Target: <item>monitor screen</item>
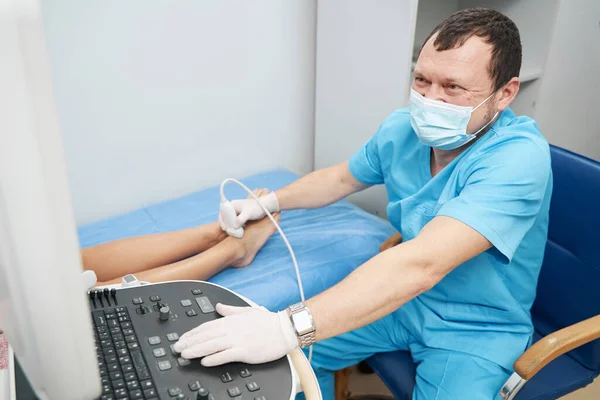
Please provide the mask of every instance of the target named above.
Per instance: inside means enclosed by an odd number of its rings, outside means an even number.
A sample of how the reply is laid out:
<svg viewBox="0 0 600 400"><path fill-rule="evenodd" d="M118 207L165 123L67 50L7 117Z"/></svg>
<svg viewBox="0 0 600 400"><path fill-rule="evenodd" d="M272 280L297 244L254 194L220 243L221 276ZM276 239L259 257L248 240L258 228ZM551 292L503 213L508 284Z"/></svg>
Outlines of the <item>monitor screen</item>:
<svg viewBox="0 0 600 400"><path fill-rule="evenodd" d="M0 0L0 116L0 327L4 332L33 388L41 399L91 399L99 396L101 389L90 312L80 275L82 270L75 224L69 194L61 140L52 91L52 82L46 51L40 6L36 0Z"/></svg>

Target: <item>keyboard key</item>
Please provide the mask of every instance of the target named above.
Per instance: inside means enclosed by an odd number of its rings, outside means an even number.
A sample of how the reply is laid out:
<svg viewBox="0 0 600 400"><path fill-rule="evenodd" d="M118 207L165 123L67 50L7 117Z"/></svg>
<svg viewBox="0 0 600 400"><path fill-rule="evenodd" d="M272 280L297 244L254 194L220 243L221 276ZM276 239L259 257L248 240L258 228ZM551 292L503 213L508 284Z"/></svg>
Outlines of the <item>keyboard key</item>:
<svg viewBox="0 0 600 400"><path fill-rule="evenodd" d="M142 389L148 389L153 387L153 385L152 381L148 379L148 380L141 381L140 384Z"/></svg>
<svg viewBox="0 0 600 400"><path fill-rule="evenodd" d="M111 381L113 381L117 380L122 379L123 376L121 372L117 371L110 373L110 376Z"/></svg>
<svg viewBox="0 0 600 400"><path fill-rule="evenodd" d="M126 385L127 385L128 390L132 390L137 389L139 388L139 384L137 380L130 380L132 381L128 381Z"/></svg>
<svg viewBox="0 0 600 400"><path fill-rule="evenodd" d="M192 301L188 299L184 299L186 300L181 300L180 302L183 307L188 307L192 305Z"/></svg>
<svg viewBox="0 0 600 400"><path fill-rule="evenodd" d="M100 400L115 400L115 397L111 394L107 394L109 395L104 395L100 397Z"/></svg>
<svg viewBox="0 0 600 400"><path fill-rule="evenodd" d="M127 335L129 336L125 336L125 341L128 342L136 342L137 340L136 336L134 335Z"/></svg>
<svg viewBox="0 0 600 400"><path fill-rule="evenodd" d="M120 389L125 387L125 381L121 379L119 380L113 381L112 384L114 389Z"/></svg>
<svg viewBox="0 0 600 400"><path fill-rule="evenodd" d="M239 375L243 378L244 378L248 377L252 375L250 371L246 368L239 371Z"/></svg>
<svg viewBox="0 0 600 400"><path fill-rule="evenodd" d="M109 332L109 327L107 326L101 326L96 328L97 333L102 333Z"/></svg>
<svg viewBox="0 0 600 400"><path fill-rule="evenodd" d="M94 322L97 328L98 327L99 327L107 325L106 319L105 318L104 313L101 309L100 311L93 311L92 314Z"/></svg>
<svg viewBox="0 0 600 400"><path fill-rule="evenodd" d="M197 391L201 389L202 387L199 381L192 381L191 383L190 381L188 385L191 391Z"/></svg>
<svg viewBox="0 0 600 400"><path fill-rule="evenodd" d="M237 387L227 388L229 396L231 397L235 397L238 396L242 394L241 390Z"/></svg>
<svg viewBox="0 0 600 400"><path fill-rule="evenodd" d="M166 336L169 341L171 342L175 342L179 340L179 335L176 333L168 333Z"/></svg>
<svg viewBox="0 0 600 400"><path fill-rule="evenodd" d="M151 388L151 389L144 390L144 396L148 399L152 397L157 396L157 393L155 389Z"/></svg>
<svg viewBox="0 0 600 400"><path fill-rule="evenodd" d="M98 338L101 340L104 340L111 339L111 336L109 332L107 332L99 334Z"/></svg>
<svg viewBox="0 0 600 400"><path fill-rule="evenodd" d="M222 382L225 383L233 381L233 379L231 375L227 372L223 374L222 373L221 378Z"/></svg>
<svg viewBox="0 0 600 400"><path fill-rule="evenodd" d="M172 354L177 356L178 355L180 354L176 351L175 352L174 345L175 344L172 344L169 346L172 353Z"/></svg>
<svg viewBox="0 0 600 400"><path fill-rule="evenodd" d="M115 313L106 313L105 316L106 320L115 319L117 318L117 314Z"/></svg>
<svg viewBox="0 0 600 400"><path fill-rule="evenodd" d="M144 302L144 301L141 297L137 297L132 300L133 304L137 305L145 303Z"/></svg>
<svg viewBox="0 0 600 400"><path fill-rule="evenodd" d="M110 380L108 376L103 376L101 379L102 386L103 385L111 382L110 381Z"/></svg>
<svg viewBox="0 0 600 400"><path fill-rule="evenodd" d="M155 348L153 351L153 356L157 358L162 357L166 355L166 352L164 348Z"/></svg>
<svg viewBox="0 0 600 400"><path fill-rule="evenodd" d="M133 372L134 370L134 368L132 364L124 364L126 365L122 365L122 372L124 373Z"/></svg>
<svg viewBox="0 0 600 400"><path fill-rule="evenodd" d="M122 332L120 327L114 327L110 329L110 332L112 335L119 334Z"/></svg>
<svg viewBox="0 0 600 400"><path fill-rule="evenodd" d="M265 396L261 396L259 397L255 397L254 400L266 400L266 397Z"/></svg>
<svg viewBox="0 0 600 400"><path fill-rule="evenodd" d="M124 339L124 335L119 333L120 334L114 334L112 337L113 341L123 341Z"/></svg>
<svg viewBox="0 0 600 400"><path fill-rule="evenodd" d="M155 302L160 301L161 299L161 297L157 295L154 295L150 296L150 301Z"/></svg>
<svg viewBox="0 0 600 400"><path fill-rule="evenodd" d="M106 367L101 367L100 370L100 374L101 376L108 375L108 371L107 371Z"/></svg>
<svg viewBox="0 0 600 400"><path fill-rule="evenodd" d="M122 389L115 390L115 394L117 398L127 397L127 393L126 389L122 388Z"/></svg>
<svg viewBox="0 0 600 400"><path fill-rule="evenodd" d="M131 358L128 356L123 356L119 358L119 363L122 365L126 364L130 364L131 362Z"/></svg>
<svg viewBox="0 0 600 400"><path fill-rule="evenodd" d="M197 288L196 289L192 289L192 294L197 295L201 295L203 293L201 289Z"/></svg>
<svg viewBox="0 0 600 400"><path fill-rule="evenodd" d="M134 343L128 343L127 346L128 349L131 350L139 348L139 344L136 342L132 342Z"/></svg>
<svg viewBox="0 0 600 400"><path fill-rule="evenodd" d="M174 388L172 388L168 389L168 392L171 397L177 396L178 395L182 393L182 390L180 388L176 387Z"/></svg>
<svg viewBox="0 0 600 400"><path fill-rule="evenodd" d="M127 347L126 342L123 340L122 340L120 341L115 342L115 348L116 348L118 352L118 350L123 349Z"/></svg>
<svg viewBox="0 0 600 400"><path fill-rule="evenodd" d="M112 340L108 339L106 340L101 340L100 343L101 347L104 348L113 347L113 345Z"/></svg>
<svg viewBox="0 0 600 400"><path fill-rule="evenodd" d="M134 333L135 332L131 329L123 329L123 332L122 330L123 335L133 335Z"/></svg>
<svg viewBox="0 0 600 400"><path fill-rule="evenodd" d="M214 312L215 310L214 306L212 304L209 300L208 297L204 296L205 297L199 297L195 299L203 314Z"/></svg>
<svg viewBox="0 0 600 400"><path fill-rule="evenodd" d="M246 386L250 392L258 391L260 389L259 385L255 382L249 382L251 383L247 383Z"/></svg>
<svg viewBox="0 0 600 400"><path fill-rule="evenodd" d="M168 370L172 368L170 361L166 360L168 361L162 361L158 363L158 366L159 370L163 371Z"/></svg>
<svg viewBox="0 0 600 400"><path fill-rule="evenodd" d="M120 307L116 307L115 310L117 312L125 312L127 311L126 307L122 306L118 306Z"/></svg>
<svg viewBox="0 0 600 400"><path fill-rule="evenodd" d="M115 348L111 347L107 347L109 348L104 348L103 351L104 356L109 356L115 354Z"/></svg>
<svg viewBox="0 0 600 400"><path fill-rule="evenodd" d="M192 360L186 359L179 357L177 360L178 364L181 366L186 366L190 364Z"/></svg>
<svg viewBox="0 0 600 400"><path fill-rule="evenodd" d="M117 361L117 357L116 355L113 355L105 357L105 361L107 364L116 362Z"/></svg>
<svg viewBox="0 0 600 400"><path fill-rule="evenodd" d="M144 397L144 396L141 390L137 389L138 390L130 391L129 393L130 399L143 399Z"/></svg>
<svg viewBox="0 0 600 400"><path fill-rule="evenodd" d="M134 372L129 372L131 373L127 373L123 376L125 377L125 381L128 382L133 380L137 380L136 375Z"/></svg>
<svg viewBox="0 0 600 400"><path fill-rule="evenodd" d="M110 392L112 392L112 386L110 384L106 384L102 386L102 394L106 394Z"/></svg>
<svg viewBox="0 0 600 400"><path fill-rule="evenodd" d="M107 324L109 328L114 328L119 326L119 322L115 319L111 320L108 320Z"/></svg>
<svg viewBox="0 0 600 400"><path fill-rule="evenodd" d="M150 345L156 345L161 343L161 338L158 336L155 336L148 338L148 341Z"/></svg>
<svg viewBox="0 0 600 400"><path fill-rule="evenodd" d="M107 370L110 372L119 371L120 369L118 364L116 363L112 363L107 365Z"/></svg>
<svg viewBox="0 0 600 400"><path fill-rule="evenodd" d="M125 329L126 328L131 328L131 322L124 322L122 323L121 324L121 328Z"/></svg>
<svg viewBox="0 0 600 400"><path fill-rule="evenodd" d="M186 311L186 315L189 317L192 317L198 315L198 313L193 309L189 309L191 310Z"/></svg>
<svg viewBox="0 0 600 400"><path fill-rule="evenodd" d="M120 323L124 323L128 321L130 321L130 320L129 316L122 316L124 317L119 317L118 320Z"/></svg>
<svg viewBox="0 0 600 400"><path fill-rule="evenodd" d="M137 374L140 380L144 380L150 378L149 372L144 360L142 353L140 349L136 349L131 351L131 357Z"/></svg>
<svg viewBox="0 0 600 400"><path fill-rule="evenodd" d="M117 356L127 356L128 354L128 350L125 348L121 348L116 351Z"/></svg>

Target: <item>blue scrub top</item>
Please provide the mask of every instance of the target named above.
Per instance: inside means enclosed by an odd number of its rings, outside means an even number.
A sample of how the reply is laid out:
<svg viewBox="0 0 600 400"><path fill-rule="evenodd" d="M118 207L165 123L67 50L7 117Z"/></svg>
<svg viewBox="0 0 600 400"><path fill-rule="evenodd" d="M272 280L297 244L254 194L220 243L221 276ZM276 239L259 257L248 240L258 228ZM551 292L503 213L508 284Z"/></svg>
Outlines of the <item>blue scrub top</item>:
<svg viewBox="0 0 600 400"><path fill-rule="evenodd" d="M530 314L546 243L552 180L549 145L539 131L535 121L528 117L517 117L510 108L502 112L488 132L432 178L430 168L431 148L422 144L411 127L408 109L400 109L388 117L369 141L350 159L349 168L356 179L365 184L385 184L389 200L387 211L390 222L402 234L405 241L415 238L423 227L436 216L449 216L471 226L490 241L493 247L456 268L433 288L405 305L404 322L425 346L469 353L491 360L510 370L517 356L529 346L533 329Z"/></svg>

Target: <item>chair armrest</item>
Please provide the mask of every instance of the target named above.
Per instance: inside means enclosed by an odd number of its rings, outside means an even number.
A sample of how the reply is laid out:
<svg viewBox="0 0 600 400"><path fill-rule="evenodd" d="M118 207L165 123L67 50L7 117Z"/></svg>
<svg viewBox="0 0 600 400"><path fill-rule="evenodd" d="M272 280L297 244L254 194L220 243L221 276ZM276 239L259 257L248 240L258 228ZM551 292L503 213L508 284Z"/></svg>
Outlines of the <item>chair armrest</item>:
<svg viewBox="0 0 600 400"><path fill-rule="evenodd" d="M546 336L537 342L521 355L514 364L514 370L520 377L526 380L530 380L536 373L553 360L567 352L594 340L600 338L600 315L593 317L560 330Z"/></svg>
<svg viewBox="0 0 600 400"><path fill-rule="evenodd" d="M403 239L401 234L398 232L396 232L390 236L380 247L380 252L382 252L397 245L401 243Z"/></svg>

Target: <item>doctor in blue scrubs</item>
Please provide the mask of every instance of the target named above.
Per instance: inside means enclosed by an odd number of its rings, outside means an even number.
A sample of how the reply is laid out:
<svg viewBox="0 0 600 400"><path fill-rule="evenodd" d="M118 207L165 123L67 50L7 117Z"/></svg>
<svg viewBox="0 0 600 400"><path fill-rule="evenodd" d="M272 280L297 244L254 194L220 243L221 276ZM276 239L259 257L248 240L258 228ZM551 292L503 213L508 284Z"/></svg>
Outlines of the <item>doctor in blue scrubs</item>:
<svg viewBox="0 0 600 400"><path fill-rule="evenodd" d="M552 180L549 147L533 119L516 115L509 107L519 90L522 50L518 29L510 19L495 11L480 9L459 10L435 28L421 50L414 73L409 107L393 112L366 143L347 162L312 173L260 200L272 211L325 206L372 185L385 184L389 197L387 212L390 221L403 236L404 242L373 257L333 288L276 314L263 309L237 308L219 304L217 310L225 317L185 333L176 346L186 358L203 357L202 364L209 366L234 361L256 363L279 359L297 346L306 347L316 341L312 362L326 400L333 399L333 371L353 365L377 352L409 350L417 366L414 399L495 399L517 358L530 344L533 330L530 314L546 241ZM264 216L262 209L252 200L236 200L239 224Z"/></svg>

